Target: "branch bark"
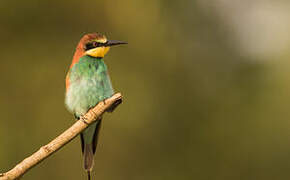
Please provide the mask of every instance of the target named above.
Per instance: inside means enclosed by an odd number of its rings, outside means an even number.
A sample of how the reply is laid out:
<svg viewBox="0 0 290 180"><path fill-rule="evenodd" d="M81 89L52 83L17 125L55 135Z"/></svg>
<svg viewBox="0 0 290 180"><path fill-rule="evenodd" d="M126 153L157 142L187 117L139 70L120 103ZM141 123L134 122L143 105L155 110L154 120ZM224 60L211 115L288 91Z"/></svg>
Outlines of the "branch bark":
<svg viewBox="0 0 290 180"><path fill-rule="evenodd" d="M12 169L5 173L0 173L0 180L9 180L20 179L25 173L38 164L58 150L68 143L73 139L80 133L90 124L97 120L104 112L110 108L118 106L122 100L122 96L120 93L116 93L116 94L109 98L99 103L93 108L91 109L68 129L49 143L43 146L36 152L31 155L18 164Z"/></svg>

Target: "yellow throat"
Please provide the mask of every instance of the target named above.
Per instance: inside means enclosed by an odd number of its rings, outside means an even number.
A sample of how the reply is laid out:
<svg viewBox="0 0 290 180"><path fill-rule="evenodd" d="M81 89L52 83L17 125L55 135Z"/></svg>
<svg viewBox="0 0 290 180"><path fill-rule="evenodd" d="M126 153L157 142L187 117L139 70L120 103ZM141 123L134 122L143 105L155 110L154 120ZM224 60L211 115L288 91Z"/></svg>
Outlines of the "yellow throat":
<svg viewBox="0 0 290 180"><path fill-rule="evenodd" d="M90 56L103 58L107 53L109 51L110 47L97 47L93 49L91 49L85 52L85 54Z"/></svg>

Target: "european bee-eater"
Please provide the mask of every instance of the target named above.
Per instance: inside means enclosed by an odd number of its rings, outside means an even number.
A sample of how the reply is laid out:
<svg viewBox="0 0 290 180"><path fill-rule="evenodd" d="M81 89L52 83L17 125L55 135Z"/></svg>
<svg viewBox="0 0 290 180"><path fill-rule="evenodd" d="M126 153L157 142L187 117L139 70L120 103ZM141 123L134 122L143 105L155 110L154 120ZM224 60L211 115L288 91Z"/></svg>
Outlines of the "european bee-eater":
<svg viewBox="0 0 290 180"><path fill-rule="evenodd" d="M83 36L78 44L69 70L66 77L66 97L65 102L69 111L73 113L76 119L78 119L98 103L112 96L114 92L106 66L103 59L106 54L109 50L111 46L122 44L126 44L125 42L113 40L107 40L105 36L98 33L93 33L91 34L87 34ZM90 179L90 174L94 164L93 160L96 149L98 139L98 135L101 125L102 118L100 118L92 124L80 134L81 140L81 146L84 159L84 168L88 174L88 179Z"/></svg>

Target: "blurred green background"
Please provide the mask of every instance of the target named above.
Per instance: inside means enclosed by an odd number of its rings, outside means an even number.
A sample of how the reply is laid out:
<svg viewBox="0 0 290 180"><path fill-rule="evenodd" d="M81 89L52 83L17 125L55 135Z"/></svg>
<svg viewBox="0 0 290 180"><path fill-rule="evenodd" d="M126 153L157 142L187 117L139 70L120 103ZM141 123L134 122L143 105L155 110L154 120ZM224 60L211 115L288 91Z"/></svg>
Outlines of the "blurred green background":
<svg viewBox="0 0 290 180"><path fill-rule="evenodd" d="M0 49L0 79L1 83L0 94L0 171L4 172L58 135L74 122L73 117L64 107L64 80L76 46L82 35L89 32L102 32L110 39L129 41L129 45L110 49L110 53L105 58L115 89L124 95L124 103L112 114L106 114L101 134L99 147L95 158L94 179L113 180L123 179L154 180L166 179L225 180L290 179L290 71L289 54L290 42L290 2L279 0L240 1L208 0L175 1L171 0L142 0L138 1L128 0L70 1L60 0L40 1L36 0L16 1L0 0ZM83 169L79 138L76 139L25 175L23 179L37 180L66 179L87 179Z"/></svg>

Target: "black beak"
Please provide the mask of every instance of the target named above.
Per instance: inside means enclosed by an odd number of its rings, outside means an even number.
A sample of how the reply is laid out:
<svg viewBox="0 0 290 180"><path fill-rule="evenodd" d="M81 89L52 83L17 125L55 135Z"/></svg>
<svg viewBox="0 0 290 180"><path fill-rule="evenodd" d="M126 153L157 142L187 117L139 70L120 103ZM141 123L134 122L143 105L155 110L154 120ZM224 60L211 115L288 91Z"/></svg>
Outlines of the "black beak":
<svg viewBox="0 0 290 180"><path fill-rule="evenodd" d="M113 46L123 44L129 44L126 42L115 40L108 40L105 44L105 46Z"/></svg>

